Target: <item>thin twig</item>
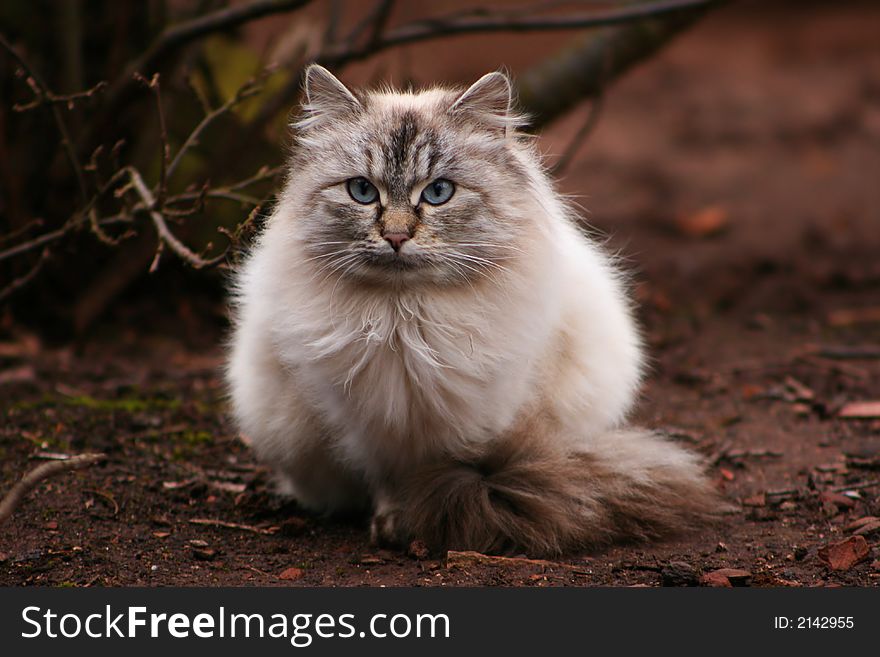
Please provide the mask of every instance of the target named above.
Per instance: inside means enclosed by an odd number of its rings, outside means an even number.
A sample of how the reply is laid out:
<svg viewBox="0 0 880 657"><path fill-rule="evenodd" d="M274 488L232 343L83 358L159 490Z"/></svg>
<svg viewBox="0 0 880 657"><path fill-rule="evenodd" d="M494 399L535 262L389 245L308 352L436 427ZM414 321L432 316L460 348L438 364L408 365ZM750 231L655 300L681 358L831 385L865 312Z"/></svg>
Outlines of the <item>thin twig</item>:
<svg viewBox="0 0 880 657"><path fill-rule="evenodd" d="M880 480L874 480L856 484L840 486L830 489L834 492L841 492L861 490L872 488L880 486Z"/></svg>
<svg viewBox="0 0 880 657"><path fill-rule="evenodd" d="M243 100L260 92L262 88L256 80L249 80L237 91L235 95L220 107L208 113L188 136L169 165L167 171L167 178L171 177L188 151L198 143L198 139L207 127L218 118L229 111Z"/></svg>
<svg viewBox="0 0 880 657"><path fill-rule="evenodd" d="M156 205L156 209L160 211L163 209L167 195L167 182L170 175L169 170L170 148L164 110L162 102L159 74L155 73L149 80L139 73L134 76L151 91L155 98L160 131L160 169Z"/></svg>
<svg viewBox="0 0 880 657"><path fill-rule="evenodd" d="M596 126L601 113L602 101L602 96L598 95L592 100L585 121L571 140L565 151L551 169L551 174L555 176L561 175L570 165L581 146L588 136L592 133Z"/></svg>
<svg viewBox="0 0 880 657"><path fill-rule="evenodd" d="M50 253L49 248L45 248L37 261L34 265L27 273L20 277L15 279L5 287L0 290L0 302L4 301L10 296L33 280L40 271L45 263L49 259Z"/></svg>
<svg viewBox="0 0 880 657"><path fill-rule="evenodd" d="M24 496L45 479L62 472L78 469L91 465L105 459L106 455L102 453L90 453L71 457L67 460L51 462L39 465L28 473L17 483L13 486L0 502L0 524L6 521L12 514Z"/></svg>
<svg viewBox="0 0 880 657"><path fill-rule="evenodd" d="M82 91L69 94L56 94L46 90L41 94L28 103L18 103L13 106L13 110L17 112L25 112L50 104L57 104L65 106L69 110L73 109L76 102L92 98L107 87L107 81L100 81L94 86L88 89Z"/></svg>
<svg viewBox="0 0 880 657"><path fill-rule="evenodd" d="M207 526L214 526L251 532L264 535L271 535L277 533L278 527L273 526L265 528L219 520L200 518L195 518L188 521L192 524Z"/></svg>

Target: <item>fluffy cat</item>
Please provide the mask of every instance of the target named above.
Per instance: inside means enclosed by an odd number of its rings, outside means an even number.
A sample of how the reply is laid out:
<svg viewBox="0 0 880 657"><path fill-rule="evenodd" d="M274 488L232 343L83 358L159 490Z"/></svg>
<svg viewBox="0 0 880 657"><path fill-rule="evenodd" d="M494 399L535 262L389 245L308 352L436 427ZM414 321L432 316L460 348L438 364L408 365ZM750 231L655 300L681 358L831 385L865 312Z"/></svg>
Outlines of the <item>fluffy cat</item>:
<svg viewBox="0 0 880 657"><path fill-rule="evenodd" d="M373 509L373 539L396 543L418 537L434 547L545 555L594 547L616 539L655 537L695 526L718 506L695 456L650 431L621 427L640 385L644 354L621 276L607 256L576 227L573 213L552 187L530 140L516 131L522 119L511 110L511 85L504 73L489 73L465 91L436 88L418 92L374 91L352 93L327 70L315 64L305 72L305 102L297 124L288 178L273 214L235 281L233 334L227 374L236 419L259 457L276 470L282 490L317 512Z"/></svg>

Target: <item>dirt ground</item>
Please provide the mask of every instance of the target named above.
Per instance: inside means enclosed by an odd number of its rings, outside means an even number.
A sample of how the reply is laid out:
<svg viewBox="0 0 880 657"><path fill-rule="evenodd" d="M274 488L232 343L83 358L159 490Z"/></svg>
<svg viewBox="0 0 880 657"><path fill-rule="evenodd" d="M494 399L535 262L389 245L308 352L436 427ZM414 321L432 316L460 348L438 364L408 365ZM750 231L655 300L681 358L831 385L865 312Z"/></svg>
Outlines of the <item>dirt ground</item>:
<svg viewBox="0 0 880 657"><path fill-rule="evenodd" d="M93 339L75 346L49 347L7 323L0 349L0 492L52 454L104 451L106 463L46 480L30 493L0 532L0 585L108 586L113 585L508 585L697 585L702 575L727 567L748 572L719 580L755 586L874 586L880 583L880 523L856 520L880 515L880 64L880 9L828 7L824 8L756 12L734 7L712 17L610 91L598 127L560 183L589 210L588 218L633 270L640 314L655 361L635 420L666 431L706 456L713 479L736 509L720 526L664 543L621 546L553 561L495 560L376 549L369 544L365 521L314 518L268 493L265 476L226 418L220 369L222 332L183 312L177 323L156 323L148 311L121 309ZM543 150L559 154L584 118L572 116L542 138Z"/></svg>

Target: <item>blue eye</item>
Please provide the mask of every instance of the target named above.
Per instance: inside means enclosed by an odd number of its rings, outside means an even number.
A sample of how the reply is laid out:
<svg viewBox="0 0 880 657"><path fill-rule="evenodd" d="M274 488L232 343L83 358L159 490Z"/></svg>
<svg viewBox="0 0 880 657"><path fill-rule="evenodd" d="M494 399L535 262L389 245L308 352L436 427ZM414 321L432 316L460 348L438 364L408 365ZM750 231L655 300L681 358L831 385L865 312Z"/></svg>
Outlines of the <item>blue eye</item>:
<svg viewBox="0 0 880 657"><path fill-rule="evenodd" d="M440 205L445 203L450 200L454 193L455 187L453 183L449 180L440 178L435 180L427 185L424 189L421 195L425 201L432 205Z"/></svg>
<svg viewBox="0 0 880 657"><path fill-rule="evenodd" d="M362 204L370 204L375 202L379 197L379 193L376 187L364 177L355 177L347 181L347 189L352 199Z"/></svg>

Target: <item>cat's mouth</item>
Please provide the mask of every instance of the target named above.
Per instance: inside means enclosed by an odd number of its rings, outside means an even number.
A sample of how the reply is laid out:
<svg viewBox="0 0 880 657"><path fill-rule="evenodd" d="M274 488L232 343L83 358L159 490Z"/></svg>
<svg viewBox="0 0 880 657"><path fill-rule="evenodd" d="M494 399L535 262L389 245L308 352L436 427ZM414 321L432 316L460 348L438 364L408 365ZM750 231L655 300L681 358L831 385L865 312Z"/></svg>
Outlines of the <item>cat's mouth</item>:
<svg viewBox="0 0 880 657"><path fill-rule="evenodd" d="M378 251L370 252L365 259L366 264L372 267L388 270L397 271L407 271L419 268L424 265L424 260L417 255L400 250L396 251L390 249L384 250Z"/></svg>

